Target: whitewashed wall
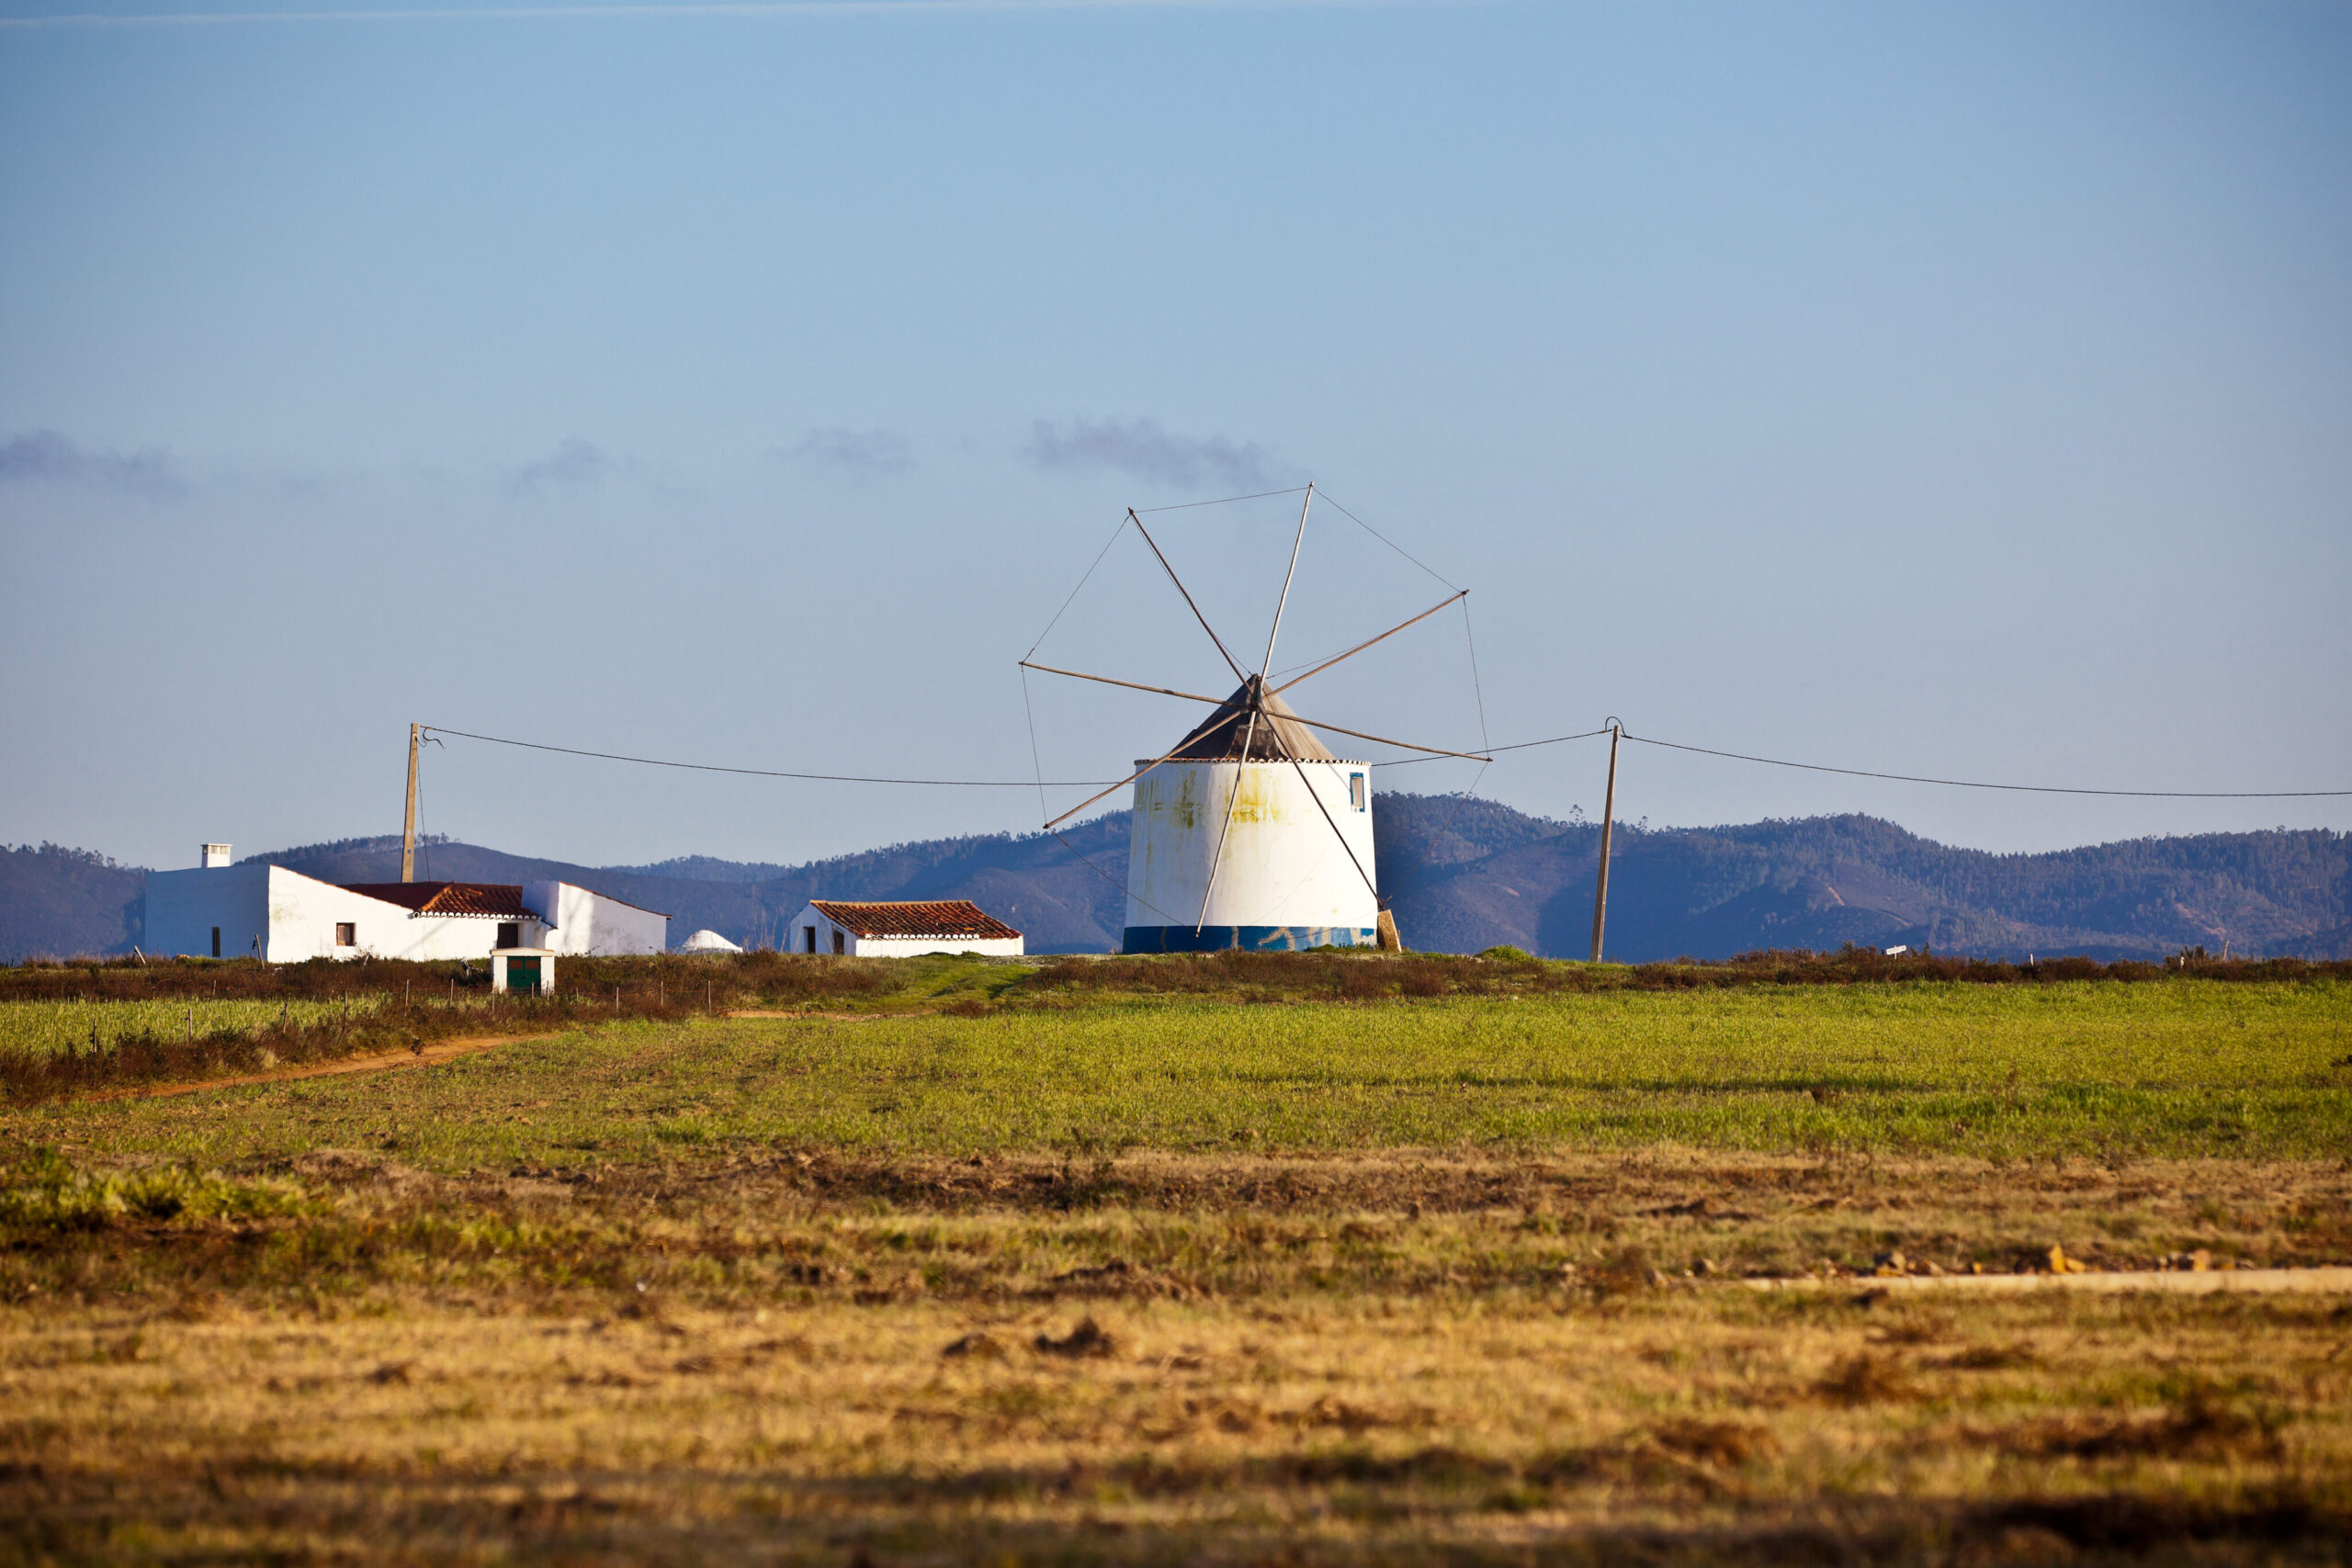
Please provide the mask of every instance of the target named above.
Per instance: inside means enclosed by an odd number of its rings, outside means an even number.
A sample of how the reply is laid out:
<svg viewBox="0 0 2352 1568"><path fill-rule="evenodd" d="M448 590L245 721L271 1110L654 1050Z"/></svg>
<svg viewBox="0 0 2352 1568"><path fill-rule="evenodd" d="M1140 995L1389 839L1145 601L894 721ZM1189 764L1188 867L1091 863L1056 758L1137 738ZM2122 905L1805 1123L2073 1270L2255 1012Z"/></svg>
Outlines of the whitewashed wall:
<svg viewBox="0 0 2352 1568"><path fill-rule="evenodd" d="M851 932L848 941L851 955L875 957L908 957L942 953L1004 956L1021 955L1024 953L1025 938L993 939L956 937L924 938L897 938L860 937Z"/></svg>
<svg viewBox="0 0 2352 1568"><path fill-rule="evenodd" d="M668 917L560 881L539 881L522 885L522 903L539 916L547 928L544 945L557 953L597 955L657 954L666 951Z"/></svg>
<svg viewBox="0 0 2352 1568"><path fill-rule="evenodd" d="M273 962L299 962L311 957L353 957L366 952L379 957L423 960L487 957L495 948L499 920L488 917L413 915L408 909L280 868L271 867L271 935L267 957ZM519 922L521 946L542 946L545 926L526 918ZM334 944L334 923L345 920L355 924L355 946L342 949Z"/></svg>
<svg viewBox="0 0 2352 1568"><path fill-rule="evenodd" d="M487 957L496 947L498 919L484 917L414 916L405 908L274 866L241 866L149 874L146 889L145 950L159 955L209 955L211 927L222 928L222 957L251 956L253 935L263 935L263 957L273 963L294 963L316 957L354 958L368 953L379 957L425 960ZM542 946L546 927L537 919L520 920L522 945ZM355 925L353 945L338 946L334 928L342 921Z"/></svg>
<svg viewBox="0 0 2352 1568"><path fill-rule="evenodd" d="M1374 856L1371 776L1366 763L1348 761L1218 761L1167 763L1138 779L1135 787L1125 920L1129 929L1182 928L1169 942L1186 946L1195 925L1229 933L1215 944L1245 946L1317 945L1309 933L1339 945L1374 945L1378 904L1365 879L1378 876ZM1363 774L1363 807L1352 804L1351 774ZM1211 882L1223 834L1222 868Z"/></svg>
<svg viewBox="0 0 2352 1568"><path fill-rule="evenodd" d="M270 932L270 866L262 864L150 873L145 881L142 950L156 956L209 956L212 928L220 928L222 957L250 957L257 936L266 946Z"/></svg>

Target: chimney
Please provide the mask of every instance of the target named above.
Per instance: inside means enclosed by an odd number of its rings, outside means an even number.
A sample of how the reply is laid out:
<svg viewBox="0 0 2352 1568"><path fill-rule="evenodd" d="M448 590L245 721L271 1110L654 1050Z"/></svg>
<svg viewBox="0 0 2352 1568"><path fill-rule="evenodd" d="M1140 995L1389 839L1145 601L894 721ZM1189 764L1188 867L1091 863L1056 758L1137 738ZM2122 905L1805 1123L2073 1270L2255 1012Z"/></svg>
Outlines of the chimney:
<svg viewBox="0 0 2352 1568"><path fill-rule="evenodd" d="M226 867L232 865L232 845L227 843L206 842L200 846L200 867L207 869Z"/></svg>

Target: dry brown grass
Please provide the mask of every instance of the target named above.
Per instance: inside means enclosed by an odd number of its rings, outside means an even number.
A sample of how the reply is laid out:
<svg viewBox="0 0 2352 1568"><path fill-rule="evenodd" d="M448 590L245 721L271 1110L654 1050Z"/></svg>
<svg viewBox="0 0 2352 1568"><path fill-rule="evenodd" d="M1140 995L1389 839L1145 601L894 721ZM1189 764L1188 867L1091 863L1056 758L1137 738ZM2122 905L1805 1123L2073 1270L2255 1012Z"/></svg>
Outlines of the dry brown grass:
<svg viewBox="0 0 2352 1568"><path fill-rule="evenodd" d="M1917 1257L2050 1246L2100 1257L2102 1224L2121 1215L2139 1247L2197 1235L2225 1257L2313 1247L2308 1216L2345 1212L2352 1173L2324 1165L1986 1166L1685 1154L1510 1161L1406 1152L1302 1158L852 1161L815 1151L767 1161L436 1177L373 1154L323 1152L253 1174L276 1198L180 1212L18 1213L0 1254L0 1551L19 1561L865 1562L1828 1561L2337 1561L2352 1516L2352 1308L2331 1297L1891 1296L1860 1278L1805 1292L1759 1292L1697 1272L1803 1263L1857 1270L1894 1245Z"/></svg>

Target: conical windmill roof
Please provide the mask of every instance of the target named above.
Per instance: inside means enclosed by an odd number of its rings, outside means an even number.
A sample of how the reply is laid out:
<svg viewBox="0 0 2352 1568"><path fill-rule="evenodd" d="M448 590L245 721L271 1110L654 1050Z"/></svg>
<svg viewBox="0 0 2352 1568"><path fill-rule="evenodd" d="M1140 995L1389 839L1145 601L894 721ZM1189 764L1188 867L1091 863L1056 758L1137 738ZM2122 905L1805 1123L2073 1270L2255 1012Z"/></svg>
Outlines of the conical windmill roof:
<svg viewBox="0 0 2352 1568"><path fill-rule="evenodd" d="M1245 740L1250 761L1329 761L1339 760L1278 695L1269 693L1262 699L1262 708L1252 734L1249 716L1252 687L1260 682L1254 676L1187 736L1172 755L1175 760L1242 761Z"/></svg>

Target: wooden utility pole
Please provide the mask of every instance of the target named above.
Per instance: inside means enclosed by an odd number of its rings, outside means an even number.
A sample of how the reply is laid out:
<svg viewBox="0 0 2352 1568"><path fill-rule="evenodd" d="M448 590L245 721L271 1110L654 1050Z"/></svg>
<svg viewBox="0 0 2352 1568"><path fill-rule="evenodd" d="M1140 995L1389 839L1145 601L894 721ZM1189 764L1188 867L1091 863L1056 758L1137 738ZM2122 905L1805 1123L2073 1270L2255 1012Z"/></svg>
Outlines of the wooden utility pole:
<svg viewBox="0 0 2352 1568"><path fill-rule="evenodd" d="M1622 737L1622 723L1613 716L1607 723L1611 740L1598 866L1595 910L1591 932L1590 962L1597 964L1602 961L1613 814L1613 799L1619 742Z"/></svg>
<svg viewBox="0 0 2352 1568"><path fill-rule="evenodd" d="M401 874L402 884L413 883L417 801L418 764L421 726L412 722L409 750Z"/></svg>

